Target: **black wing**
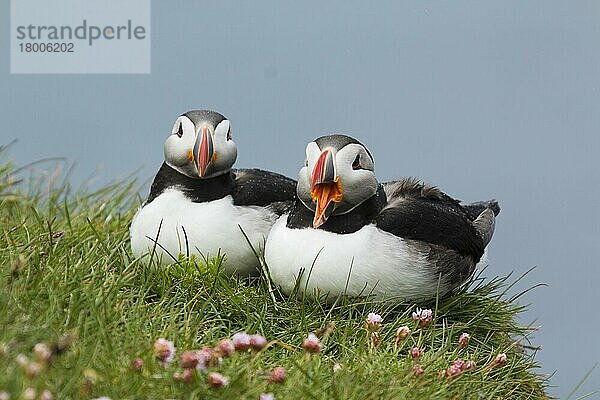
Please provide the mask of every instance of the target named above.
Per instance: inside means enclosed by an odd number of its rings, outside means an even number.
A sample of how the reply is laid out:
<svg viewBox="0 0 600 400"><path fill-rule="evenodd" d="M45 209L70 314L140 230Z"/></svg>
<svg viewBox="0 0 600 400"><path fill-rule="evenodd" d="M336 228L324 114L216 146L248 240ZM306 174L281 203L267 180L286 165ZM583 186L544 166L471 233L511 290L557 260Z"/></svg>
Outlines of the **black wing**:
<svg viewBox="0 0 600 400"><path fill-rule="evenodd" d="M410 178L383 184L388 202L376 218L376 225L381 229L403 238L422 241L452 249L464 256L470 256L477 263L483 254L485 246L483 239L477 232L471 221L468 214L458 201L443 193L435 187L426 185L415 179Z"/></svg>
<svg viewBox="0 0 600 400"><path fill-rule="evenodd" d="M294 201L296 194L296 181L280 174L258 169L239 169L233 171L235 184L234 190L232 193L235 205L247 205L266 206L271 205L278 214L283 213Z"/></svg>

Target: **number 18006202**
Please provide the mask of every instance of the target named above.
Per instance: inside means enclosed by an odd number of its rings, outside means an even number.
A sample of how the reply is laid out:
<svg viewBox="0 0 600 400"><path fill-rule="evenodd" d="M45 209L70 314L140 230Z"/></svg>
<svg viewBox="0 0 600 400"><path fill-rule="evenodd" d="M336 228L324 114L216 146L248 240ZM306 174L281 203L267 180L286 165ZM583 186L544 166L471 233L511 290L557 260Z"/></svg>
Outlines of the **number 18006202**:
<svg viewBox="0 0 600 400"><path fill-rule="evenodd" d="M43 52L56 53L70 53L74 52L74 43L70 42L66 43L44 43L29 42L25 43L19 43L19 47L21 52L25 52L30 53L30 52L37 53Z"/></svg>

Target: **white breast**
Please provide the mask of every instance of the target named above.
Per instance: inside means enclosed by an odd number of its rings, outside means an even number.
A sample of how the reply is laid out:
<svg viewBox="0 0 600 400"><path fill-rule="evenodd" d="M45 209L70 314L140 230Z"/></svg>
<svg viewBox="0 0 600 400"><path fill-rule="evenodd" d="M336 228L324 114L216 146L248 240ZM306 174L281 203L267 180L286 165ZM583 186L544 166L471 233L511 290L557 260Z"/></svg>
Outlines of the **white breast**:
<svg viewBox="0 0 600 400"><path fill-rule="evenodd" d="M435 297L437 290L436 279L428 268L427 255L408 245L406 241L371 225L366 226L351 234L339 234L309 228L301 229L290 229L286 227L287 216L283 216L274 225L267 241L265 251L265 257L272 279L286 293L292 291L301 268L306 270L299 285L300 291L306 290L307 294L313 294L319 291L321 295L328 293L332 296L343 294L351 296L367 295L371 294L380 299L393 297L397 300L415 300Z"/></svg>
<svg viewBox="0 0 600 400"><path fill-rule="evenodd" d="M185 234L187 234L190 255L199 255L210 258L215 256L219 253L227 255L223 268L230 272L250 273L259 263L239 228L240 225L256 250L261 249L277 216L266 207L252 206L234 206L232 196L227 196L221 199L203 203L193 203L177 189L168 189L148 204L139 209L132 222L130 230L132 251L135 257L146 257L153 249L163 264L174 263L173 259L162 247L175 257L181 254L187 254ZM154 242L160 228L158 239L159 246L155 246Z"/></svg>

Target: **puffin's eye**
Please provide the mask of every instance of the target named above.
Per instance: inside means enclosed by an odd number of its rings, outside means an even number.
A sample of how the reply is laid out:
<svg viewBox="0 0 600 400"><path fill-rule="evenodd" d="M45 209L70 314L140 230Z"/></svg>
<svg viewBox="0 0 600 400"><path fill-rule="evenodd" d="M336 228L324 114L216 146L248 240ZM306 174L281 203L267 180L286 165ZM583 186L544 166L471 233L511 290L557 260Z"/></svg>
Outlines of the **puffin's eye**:
<svg viewBox="0 0 600 400"><path fill-rule="evenodd" d="M180 121L178 128L178 129L175 133L180 139L183 135L183 131L182 124Z"/></svg>
<svg viewBox="0 0 600 400"><path fill-rule="evenodd" d="M229 126L229 129L227 133L227 141L231 140L232 138L231 132L231 128Z"/></svg>
<svg viewBox="0 0 600 400"><path fill-rule="evenodd" d="M360 164L360 155L357 155L355 159L352 164L352 166L353 170L357 170L362 169L362 166Z"/></svg>
<svg viewBox="0 0 600 400"><path fill-rule="evenodd" d="M305 164L306 167L308 167L308 160L306 159L304 164Z"/></svg>

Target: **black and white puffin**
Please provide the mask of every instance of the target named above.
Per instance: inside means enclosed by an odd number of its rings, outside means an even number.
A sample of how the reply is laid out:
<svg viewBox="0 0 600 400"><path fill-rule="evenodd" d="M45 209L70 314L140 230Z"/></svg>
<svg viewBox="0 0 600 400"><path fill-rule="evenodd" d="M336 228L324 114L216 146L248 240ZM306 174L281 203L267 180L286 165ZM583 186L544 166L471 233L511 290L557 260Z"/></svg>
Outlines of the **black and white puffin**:
<svg viewBox="0 0 600 400"><path fill-rule="evenodd" d="M247 235L255 250L261 249L274 222L292 203L295 196L295 181L279 174L257 169L231 170L238 154L236 145L232 139L230 121L215 111L196 110L185 113L177 118L164 146L165 160L153 181L148 198L133 219L130 229L132 251L135 257L144 257L152 253L156 254L163 264L172 263L179 254L210 257L225 253L226 259L223 268L228 271L243 274L252 274L259 262L241 230Z"/></svg>
<svg viewBox="0 0 600 400"><path fill-rule="evenodd" d="M465 205L443 193L438 189L411 178L380 184L375 177L373 159L369 150L356 139L343 135L331 135L318 138L307 145L305 166L300 170L297 185L297 199L289 212L278 219L271 231L265 247L265 260L269 268L272 280L287 294L296 287L310 295L335 297L339 295L366 296L397 301L416 301L434 298L438 294L443 296L467 280L484 257L486 248L494 232L495 216L501 211L496 200Z"/></svg>

